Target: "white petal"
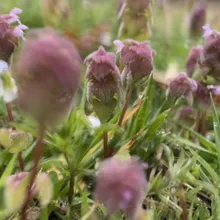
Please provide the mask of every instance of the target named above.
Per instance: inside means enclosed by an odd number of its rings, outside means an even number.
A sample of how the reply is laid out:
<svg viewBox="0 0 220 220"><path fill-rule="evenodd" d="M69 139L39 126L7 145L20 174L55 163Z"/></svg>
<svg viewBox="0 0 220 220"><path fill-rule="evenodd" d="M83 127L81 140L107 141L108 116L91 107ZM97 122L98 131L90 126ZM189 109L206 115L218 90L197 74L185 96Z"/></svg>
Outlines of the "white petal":
<svg viewBox="0 0 220 220"><path fill-rule="evenodd" d="M2 80L0 78L0 97L2 97L4 93L4 89Z"/></svg>
<svg viewBox="0 0 220 220"><path fill-rule="evenodd" d="M17 88L15 85L14 87L10 89L6 89L4 92L3 98L6 103L7 103L11 102L17 98Z"/></svg>
<svg viewBox="0 0 220 220"><path fill-rule="evenodd" d="M4 70L7 69L8 69L8 65L7 62L6 62L2 60L0 60L0 74L3 73Z"/></svg>
<svg viewBox="0 0 220 220"><path fill-rule="evenodd" d="M95 128L99 127L101 123L100 124L100 120L96 117L91 115L87 117L90 122L91 126L94 128Z"/></svg>

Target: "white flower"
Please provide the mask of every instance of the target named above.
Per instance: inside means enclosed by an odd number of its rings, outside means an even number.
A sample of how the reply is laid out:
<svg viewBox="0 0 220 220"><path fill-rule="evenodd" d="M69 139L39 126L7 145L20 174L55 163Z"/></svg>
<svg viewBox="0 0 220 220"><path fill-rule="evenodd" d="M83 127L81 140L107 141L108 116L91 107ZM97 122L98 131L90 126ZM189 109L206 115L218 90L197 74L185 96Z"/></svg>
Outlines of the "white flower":
<svg viewBox="0 0 220 220"><path fill-rule="evenodd" d="M100 124L100 120L96 117L91 115L87 117L92 127L95 128L99 127L101 123Z"/></svg>
<svg viewBox="0 0 220 220"><path fill-rule="evenodd" d="M12 102L12 101L16 99L17 95L17 87L15 81L11 76L9 71L8 70L8 65L5 61L1 60L0 61L0 97L2 97L6 103Z"/></svg>

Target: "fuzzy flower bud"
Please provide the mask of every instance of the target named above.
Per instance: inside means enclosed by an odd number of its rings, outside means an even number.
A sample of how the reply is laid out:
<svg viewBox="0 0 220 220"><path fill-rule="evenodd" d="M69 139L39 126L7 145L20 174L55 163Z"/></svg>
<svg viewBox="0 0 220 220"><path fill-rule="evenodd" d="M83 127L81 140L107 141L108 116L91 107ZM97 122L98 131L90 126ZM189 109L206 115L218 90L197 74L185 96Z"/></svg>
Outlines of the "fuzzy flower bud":
<svg viewBox="0 0 220 220"><path fill-rule="evenodd" d="M151 4L152 6L152 0L135 0L137 1L129 0L125 0L120 2L118 12L119 10L118 16L121 21L121 23L119 31L119 35L123 38L127 38L129 37L140 40L143 40L147 38L151 35L151 31L150 27L152 11Z"/></svg>
<svg viewBox="0 0 220 220"><path fill-rule="evenodd" d="M48 205L51 201L53 197L53 184L48 174L43 172L40 172L37 177L36 180L36 191L38 195L38 197L40 201L41 206L44 207Z"/></svg>
<svg viewBox="0 0 220 220"><path fill-rule="evenodd" d="M1 130L0 128L0 143L3 147L8 149L11 153L17 153L22 151L26 149L30 146L33 141L33 138L31 134L26 132L22 131L7 129L2 128Z"/></svg>
<svg viewBox="0 0 220 220"><path fill-rule="evenodd" d="M204 44L203 49L200 56L199 63L201 70L204 75L209 75L213 77L218 80L220 79L220 32L214 31L207 25L203 27L205 32L204 34L205 40Z"/></svg>
<svg viewBox="0 0 220 220"><path fill-rule="evenodd" d="M21 23L17 14L19 14L23 11L21 9L15 8L9 14L1 15L0 16L0 60L4 60L5 62L9 62L11 56L14 51L15 48L18 44L18 40L20 36L23 40L24 38L23 34L23 30L25 30L29 28ZM16 22L19 24L16 26L11 26L11 23L13 23Z"/></svg>
<svg viewBox="0 0 220 220"><path fill-rule="evenodd" d="M199 3L195 3L194 7L193 7L190 19L190 35L193 37L201 37L202 35L202 28L205 24L206 20L206 13L207 7L205 3L203 2L197 2Z"/></svg>
<svg viewBox="0 0 220 220"><path fill-rule="evenodd" d="M79 86L81 67L80 69L81 59L77 50L71 42L65 38L59 35L54 30L41 30L37 36L26 40L20 54L16 68L16 78L19 84L18 97L18 106L40 122L43 122L47 124L54 124L59 119L68 111L73 99L73 97Z"/></svg>
<svg viewBox="0 0 220 220"><path fill-rule="evenodd" d="M89 101L93 106L95 112L99 118L101 122L105 122L109 120L118 102L121 98L121 82L119 69L116 65L116 59L114 53L106 52L104 48L100 47L99 49L88 56L85 60L85 62L88 66L87 70L86 77L88 81L87 96Z"/></svg>
<svg viewBox="0 0 220 220"><path fill-rule="evenodd" d="M156 53L149 45L149 43L145 41L146 42L139 42L132 40L125 40L124 43L118 40L115 40L114 43L117 47L117 52L120 52L120 62L123 67L124 65L124 69L122 73L122 77L125 82L131 78L135 82L148 75L152 72L153 68L153 57Z"/></svg>
<svg viewBox="0 0 220 220"><path fill-rule="evenodd" d="M191 104L192 100L192 95L195 91L196 92L198 86L196 81L188 77L186 73L184 72L180 73L174 79L170 80L168 87L168 89L167 93L172 95L173 96L178 97L183 96L188 100L189 100Z"/></svg>
<svg viewBox="0 0 220 220"><path fill-rule="evenodd" d="M6 211L11 214L12 213L18 211L22 206L25 200L26 196L26 190L27 184L24 184L23 181L28 174L27 172L23 172L21 173L9 176L6 181L4 194Z"/></svg>
<svg viewBox="0 0 220 220"><path fill-rule="evenodd" d="M136 209L141 201L145 191L147 184L145 177L144 167L136 159L132 158L133 159L122 160L118 158L112 158L104 161L100 166L98 172L97 183L94 195L96 200L102 201L107 209L109 214L111 214L120 209L126 212L130 217L134 216Z"/></svg>
<svg viewBox="0 0 220 220"><path fill-rule="evenodd" d="M187 60L186 67L186 71L189 76L193 76L192 75L194 72L198 64L199 59L201 51L202 51L202 47L198 46L194 46L196 47L192 47L189 53Z"/></svg>

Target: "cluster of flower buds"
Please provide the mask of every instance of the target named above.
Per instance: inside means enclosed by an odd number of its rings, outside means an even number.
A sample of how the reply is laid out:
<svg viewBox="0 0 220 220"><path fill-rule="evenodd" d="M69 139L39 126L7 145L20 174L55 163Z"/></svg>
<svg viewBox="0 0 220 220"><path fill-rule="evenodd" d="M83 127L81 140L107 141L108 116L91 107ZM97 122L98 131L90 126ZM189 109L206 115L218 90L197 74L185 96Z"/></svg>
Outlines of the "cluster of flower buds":
<svg viewBox="0 0 220 220"><path fill-rule="evenodd" d="M97 183L94 195L95 199L102 202L105 206L109 214L111 214L118 210L123 210L133 220L132 216L134 217L136 210L144 195L145 190L147 186L147 182L145 178L144 166L134 158L128 159L111 158L104 161L100 166L98 172Z"/></svg>
<svg viewBox="0 0 220 220"><path fill-rule="evenodd" d="M95 112L99 118L101 122L105 122L109 120L114 110L121 98L121 79L119 70L116 64L116 59L114 54L110 52L106 52L104 48L100 47L99 49L91 54L87 58L86 56L85 62L88 66L86 76L88 82L87 97L89 101L93 106Z"/></svg>
<svg viewBox="0 0 220 220"><path fill-rule="evenodd" d="M206 13L207 7L203 0L199 2L195 3L194 8L193 6L192 12L190 18L190 28L189 26L190 35L193 37L201 37L203 32L202 28L205 24L206 20Z"/></svg>
<svg viewBox="0 0 220 220"><path fill-rule="evenodd" d="M139 42L129 39L124 41L115 40L114 43L117 47L118 48L117 52L120 52L120 63L124 69L123 68L122 74L122 78L123 84L125 84L130 80L136 82L148 75L152 72L153 68L153 57L156 53L149 45L148 41L143 42Z"/></svg>
<svg viewBox="0 0 220 220"><path fill-rule="evenodd" d="M151 34L150 26L152 11L151 7L152 5L152 0L135 0L137 1L129 0L125 0L123 1L119 1L119 7L120 7L118 16L121 21L120 29L119 32L119 36L123 38L130 38L130 37L134 39L141 40L148 39Z"/></svg>
<svg viewBox="0 0 220 220"><path fill-rule="evenodd" d="M43 29L35 36L31 37L25 41L23 48L22 47L16 67L16 79L19 85L17 102L18 102L19 107L39 121L51 125L55 124L70 108L74 95L78 88L80 80L81 66L81 59L78 52L71 41L62 36L59 35L54 31L50 29Z"/></svg>
<svg viewBox="0 0 220 220"><path fill-rule="evenodd" d="M18 211L23 205L26 198L26 190L28 182L27 181L29 174L28 172L24 172L16 174L9 176L6 180L4 194L6 210L8 214L11 214ZM37 175L36 181L35 179L35 184L32 189L31 196L37 195L41 205L43 207L47 206L49 204L53 197L53 185L50 177L47 173L41 172Z"/></svg>
<svg viewBox="0 0 220 220"><path fill-rule="evenodd" d="M2 60L8 63L10 60L10 58L15 49L18 44L18 41L20 37L24 40L23 31L24 30L28 29L28 27L22 24L18 16L22 11L21 9L15 8L8 14L0 15L0 60ZM18 24L17 26L12 26L11 24L15 22L19 23Z"/></svg>

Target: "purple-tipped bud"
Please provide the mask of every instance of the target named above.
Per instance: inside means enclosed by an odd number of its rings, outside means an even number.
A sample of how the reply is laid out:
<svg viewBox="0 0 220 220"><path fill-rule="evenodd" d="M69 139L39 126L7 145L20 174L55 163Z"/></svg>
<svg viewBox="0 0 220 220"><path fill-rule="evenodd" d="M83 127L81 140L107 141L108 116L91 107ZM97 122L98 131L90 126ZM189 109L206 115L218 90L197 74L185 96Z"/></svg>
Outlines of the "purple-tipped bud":
<svg viewBox="0 0 220 220"><path fill-rule="evenodd" d="M153 56L157 53L149 46L149 42L139 42L132 40L125 40L124 42L118 41L120 40L115 40L114 43L117 47L117 52L120 52L120 62L124 67L123 74L123 78L126 80L131 77L135 82L148 75L152 72L153 68Z"/></svg>
<svg viewBox="0 0 220 220"><path fill-rule="evenodd" d="M9 14L1 15L0 16L0 60L4 60L5 62L9 62L10 60L10 58L15 49L18 44L19 37L24 38L23 35L24 34L23 31L24 30L28 29L27 26L26 26L22 24L21 23L17 14L19 14L23 11L21 9L15 8ZM11 23L13 23L16 22L19 24L16 26L11 26Z"/></svg>
<svg viewBox="0 0 220 220"><path fill-rule="evenodd" d="M18 96L18 103L21 108L40 122L51 124L53 124L69 110L73 97L79 86L81 67L80 69L81 59L76 49L71 41L59 35L54 30L41 30L38 36L26 40L20 54L16 68L16 77L19 85Z"/></svg>
<svg viewBox="0 0 220 220"><path fill-rule="evenodd" d="M186 66L186 70L187 74L191 76L194 72L198 63L201 51L202 51L202 47L200 46L195 46L197 47L192 47L189 53L187 60Z"/></svg>
<svg viewBox="0 0 220 220"><path fill-rule="evenodd" d="M192 95L192 93L196 92L198 86L196 81L188 77L186 73L185 72L181 72L183 73L178 74L178 76L173 79L169 82L168 89L168 93L176 97L183 96L186 98L190 98Z"/></svg>
<svg viewBox="0 0 220 220"><path fill-rule="evenodd" d="M85 62L88 66L86 76L88 83L87 96L89 101L93 106L94 110L101 121L104 122L108 120L112 114L120 98L121 82L119 69L116 65L116 59L114 53L106 52L104 48L100 47L99 49L88 56L85 60Z"/></svg>
<svg viewBox="0 0 220 220"><path fill-rule="evenodd" d="M220 79L220 33L216 31L212 31L209 27L210 26L205 26L205 32L204 37L205 35L205 40L204 44L203 49L200 56L199 63L202 72L205 76L207 74L213 77L218 80Z"/></svg>
<svg viewBox="0 0 220 220"><path fill-rule="evenodd" d="M203 32L202 26L203 27L205 25L206 19L206 13L207 7L205 3L203 2L198 2L200 3L196 3L193 8L190 19L190 32L191 36L196 37L201 37Z"/></svg>
<svg viewBox="0 0 220 220"><path fill-rule="evenodd" d="M97 183L95 193L94 195L96 200L102 201L110 214L111 214L120 209L124 211L131 217L135 214L136 209L144 194L147 184L145 177L144 166L134 158L125 160L121 160L117 158L112 158L104 161L100 166L98 173Z"/></svg>

